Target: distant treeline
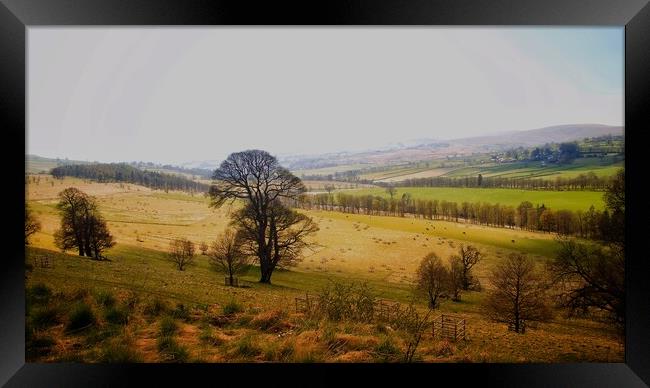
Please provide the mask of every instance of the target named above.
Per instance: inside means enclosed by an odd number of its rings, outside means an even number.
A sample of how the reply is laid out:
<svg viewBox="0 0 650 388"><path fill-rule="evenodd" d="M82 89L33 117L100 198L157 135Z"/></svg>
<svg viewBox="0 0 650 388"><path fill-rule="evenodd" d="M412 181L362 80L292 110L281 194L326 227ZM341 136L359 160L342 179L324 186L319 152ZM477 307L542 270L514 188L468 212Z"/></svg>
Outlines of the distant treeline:
<svg viewBox="0 0 650 388"><path fill-rule="evenodd" d="M154 189L163 190L178 190L192 192L208 192L209 185L193 181L182 176L149 171L144 171L124 163L112 163L110 164L70 165L60 166L52 169L51 174L56 178L62 178L66 176L95 180L99 182L126 182L140 185Z"/></svg>
<svg viewBox="0 0 650 388"><path fill-rule="evenodd" d="M613 215L606 211L598 211L592 206L586 211L553 210L545 206L525 201L517 207L481 202L464 202L460 203L443 200L414 199L406 192L399 198L386 198L370 195L356 195L339 192L308 195L304 195L292 203L293 206L309 209L332 210L346 213L403 217L412 216L423 219L462 222L497 227L513 228L562 234L607 241L609 237L607 231Z"/></svg>
<svg viewBox="0 0 650 388"><path fill-rule="evenodd" d="M436 177L408 179L399 182L399 186L412 187L434 187L495 188L522 189L549 190L589 190L598 191L605 190L611 182L613 178L609 176L600 177L591 171L574 177L557 177L553 179L535 178L530 178L486 177L482 177L480 174L476 176L458 177L448 177L440 176ZM375 183L381 186L387 186L390 184L382 183Z"/></svg>

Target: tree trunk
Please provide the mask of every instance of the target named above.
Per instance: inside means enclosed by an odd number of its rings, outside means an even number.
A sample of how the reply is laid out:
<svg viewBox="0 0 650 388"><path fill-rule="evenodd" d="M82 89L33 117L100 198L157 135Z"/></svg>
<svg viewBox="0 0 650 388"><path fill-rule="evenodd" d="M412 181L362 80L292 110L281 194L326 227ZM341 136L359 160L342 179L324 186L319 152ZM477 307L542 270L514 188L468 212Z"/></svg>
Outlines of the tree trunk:
<svg viewBox="0 0 650 388"><path fill-rule="evenodd" d="M82 245L81 244L78 246L79 252L79 256L85 256L84 250Z"/></svg>

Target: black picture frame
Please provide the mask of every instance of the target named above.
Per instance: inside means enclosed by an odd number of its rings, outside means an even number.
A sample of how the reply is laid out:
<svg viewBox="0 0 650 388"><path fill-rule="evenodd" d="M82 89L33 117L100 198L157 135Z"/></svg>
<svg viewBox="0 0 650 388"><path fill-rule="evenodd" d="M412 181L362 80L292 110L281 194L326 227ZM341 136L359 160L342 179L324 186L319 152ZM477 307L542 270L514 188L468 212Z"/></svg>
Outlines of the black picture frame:
<svg viewBox="0 0 650 388"><path fill-rule="evenodd" d="M423 379L429 385L447 381L462 385L471 381L489 386L566 387L634 387L650 385L650 273L643 247L643 222L648 211L643 206L643 152L649 103L650 35L650 6L646 0L424 0L274 1L90 0L2 0L0 7L0 117L5 118L2 133L5 140L2 154L7 198L2 210L7 227L4 236L5 248L0 267L0 383L9 387L30 386L113 386L138 385L136 378L150 386L157 383L190 384L206 378L209 385L222 385L226 381L245 386L319 386L345 383L364 384L408 384L411 379ZM466 25L625 26L625 109L626 155L627 195L627 215L626 289L627 319L624 363L602 364L448 364L404 365L185 365L25 364L24 244L17 228L25 198L24 171L17 166L26 143L26 34L28 26L153 25L166 26L189 25Z"/></svg>

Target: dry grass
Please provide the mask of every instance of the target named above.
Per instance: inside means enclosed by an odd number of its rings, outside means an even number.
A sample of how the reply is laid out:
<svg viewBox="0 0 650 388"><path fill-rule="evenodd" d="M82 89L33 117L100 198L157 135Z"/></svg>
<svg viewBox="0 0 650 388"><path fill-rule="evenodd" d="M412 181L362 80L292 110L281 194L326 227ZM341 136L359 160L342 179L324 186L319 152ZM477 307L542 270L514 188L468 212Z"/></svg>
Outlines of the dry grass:
<svg viewBox="0 0 650 388"><path fill-rule="evenodd" d="M227 227L229 208L209 209L207 198L179 193L162 193L131 185L89 183L69 178L50 184L42 177L41 184L28 184L30 205L44 227L32 240L33 247L54 250L52 235L59 225L59 218L54 207L56 194L65 187L74 186L98 197L99 204L119 244L107 253L111 261L99 262L70 255L30 248L27 262L31 264L31 255L47 252L52 258L52 268L33 268L27 284L46 283L53 291L46 304L34 305L35 330L28 349L28 359L46 362L78 360L96 362L102 359L131 359L147 362L163 362L158 346L160 321L182 302L188 309L185 319L173 318L179 328L172 338L177 345L187 350L187 361L224 362L230 361L281 362L354 362L399 361L405 346L399 331L387 325L313 321L292 311L295 295L318 292L331 279L366 281L380 297L401 301L408 299L412 275L420 259L432 250L446 260L462 242L476 244L487 256L476 268L476 273L486 286L485 276L492 265L512 251L522 250L543 261L552 254L554 242L549 235L519 231L404 218L368 216L316 211L307 212L322 228L314 238L322 247L314 253L307 252L305 260L291 272L279 271L274 274L272 286L256 284L258 270L254 267L241 278L250 288L225 287L221 276L211 271L204 256L185 272L176 271L164 258L171 237L186 237L196 242L208 241ZM585 320L569 320L561 318L521 335L508 332L505 327L485 320L479 310L483 293L464 293L462 303L444 302L440 312L453 312L466 318L468 323L467 342L447 343L435 340L426 332L416 356L424 362L523 362L623 361L623 350L615 335L603 325ZM98 321L91 330L75 333L64 332L71 306L79 302L89 304ZM128 307L128 319L109 323L107 311L111 306ZM242 309L224 315L224 307L234 300ZM101 296L97 292L109 292L113 299Z"/></svg>

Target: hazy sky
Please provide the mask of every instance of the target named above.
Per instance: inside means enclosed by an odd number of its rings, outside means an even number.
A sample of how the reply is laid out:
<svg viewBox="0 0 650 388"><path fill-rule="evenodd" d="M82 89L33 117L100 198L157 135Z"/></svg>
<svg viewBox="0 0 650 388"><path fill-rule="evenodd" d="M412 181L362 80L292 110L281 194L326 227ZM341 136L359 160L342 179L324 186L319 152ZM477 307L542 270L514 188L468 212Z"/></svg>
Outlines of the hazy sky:
<svg viewBox="0 0 650 388"><path fill-rule="evenodd" d="M29 28L28 32L28 114L27 153L44 156L96 161L147 161L173 163L224 158L231 152L252 148L266 149L274 154L313 153L365 149L417 138L450 139L511 130L522 130L554 125L581 123L623 125L624 28L155 28Z"/></svg>

